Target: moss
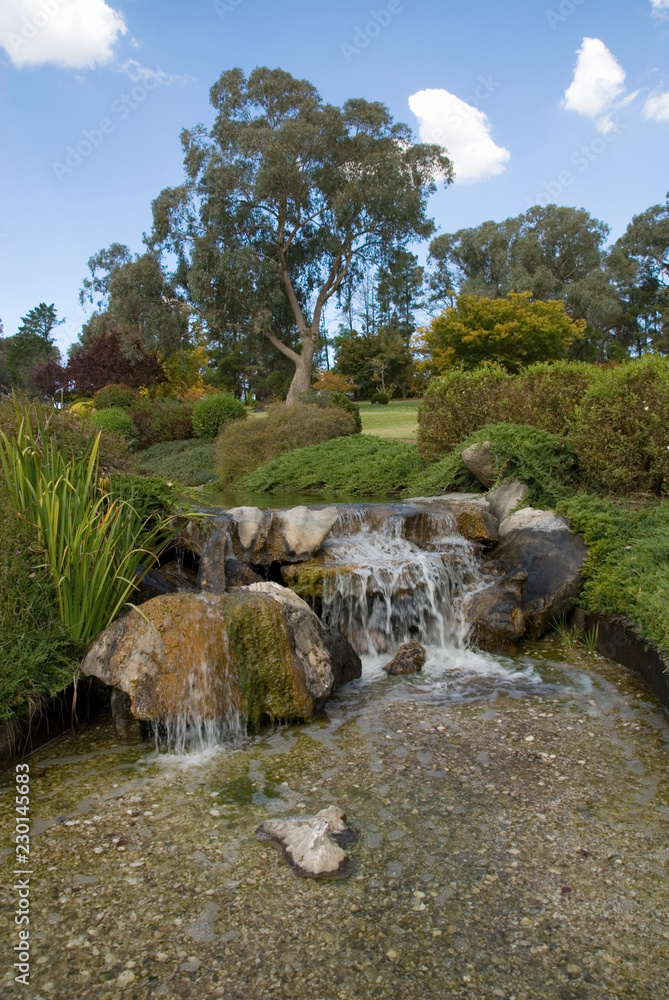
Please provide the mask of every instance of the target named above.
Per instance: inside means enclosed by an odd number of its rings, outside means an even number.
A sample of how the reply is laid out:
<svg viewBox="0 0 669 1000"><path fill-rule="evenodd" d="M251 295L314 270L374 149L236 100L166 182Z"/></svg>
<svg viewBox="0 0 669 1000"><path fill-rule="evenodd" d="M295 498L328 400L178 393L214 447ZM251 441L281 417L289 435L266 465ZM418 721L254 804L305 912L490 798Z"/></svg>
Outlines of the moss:
<svg viewBox="0 0 669 1000"><path fill-rule="evenodd" d="M290 639L282 608L278 602L264 594L240 593L226 607L226 623L228 639L238 682L244 702L244 712L251 724L257 727L265 716L274 721L309 718L313 713L313 704L301 678L294 668Z"/></svg>

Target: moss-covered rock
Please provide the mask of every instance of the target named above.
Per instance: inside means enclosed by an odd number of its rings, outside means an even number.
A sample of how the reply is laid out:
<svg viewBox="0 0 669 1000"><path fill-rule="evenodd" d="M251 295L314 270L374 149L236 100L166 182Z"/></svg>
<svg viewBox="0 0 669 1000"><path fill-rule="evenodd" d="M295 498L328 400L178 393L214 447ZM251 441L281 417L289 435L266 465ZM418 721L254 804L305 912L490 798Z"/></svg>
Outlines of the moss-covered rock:
<svg viewBox="0 0 669 1000"><path fill-rule="evenodd" d="M233 711L257 726L263 718L289 720L311 718L339 685L361 675L360 658L340 635L327 628L299 597L277 584L261 583L223 594L183 593L159 596L112 624L89 649L81 670L126 693L130 699L130 711L137 720L158 720L174 718L186 713L204 718L227 718Z"/></svg>

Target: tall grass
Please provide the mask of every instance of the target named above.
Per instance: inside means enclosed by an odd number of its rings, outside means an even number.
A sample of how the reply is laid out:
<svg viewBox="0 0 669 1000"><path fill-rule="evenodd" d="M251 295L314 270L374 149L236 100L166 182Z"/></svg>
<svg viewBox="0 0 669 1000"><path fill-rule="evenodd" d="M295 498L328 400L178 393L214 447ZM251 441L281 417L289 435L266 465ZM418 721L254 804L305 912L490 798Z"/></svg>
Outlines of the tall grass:
<svg viewBox="0 0 669 1000"><path fill-rule="evenodd" d="M21 414L17 407L17 434L11 439L0 431L0 460L12 502L20 517L35 527L37 543L55 590L60 618L72 642L82 649L115 618L143 576L158 557L160 551L177 534L176 519L152 513L149 517L133 499L116 499L103 487L99 478L99 436L84 443L80 452L72 455L62 451L49 431L49 419L40 420L34 428L29 413Z"/></svg>

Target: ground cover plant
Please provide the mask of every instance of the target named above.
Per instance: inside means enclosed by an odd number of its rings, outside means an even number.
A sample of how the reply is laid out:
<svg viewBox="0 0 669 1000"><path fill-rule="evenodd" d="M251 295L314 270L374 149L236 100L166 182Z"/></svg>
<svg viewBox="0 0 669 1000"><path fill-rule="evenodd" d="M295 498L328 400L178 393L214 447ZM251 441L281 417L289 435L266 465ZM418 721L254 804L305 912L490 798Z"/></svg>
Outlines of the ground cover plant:
<svg viewBox="0 0 669 1000"><path fill-rule="evenodd" d="M302 447L357 433L357 422L354 415L337 407L322 407L315 404L295 403L288 407L281 402L268 406L263 418L244 421L236 421L226 426L217 443L217 464L221 486L227 487L251 471L279 456Z"/></svg>
<svg viewBox="0 0 669 1000"><path fill-rule="evenodd" d="M541 507L552 507L561 498L567 495L576 485L576 457L567 440L563 437L526 425L497 423L478 429L463 440L447 455L411 478L406 493L412 496L433 496L454 490L481 491L482 486L468 470L461 457L464 448L488 441L498 471L495 486L508 478L520 478L530 489L526 502Z"/></svg>
<svg viewBox="0 0 669 1000"><path fill-rule="evenodd" d="M584 568L585 583L580 599L581 606L591 613L628 617L643 635L669 652L669 501L665 500L635 511L592 494L578 493L561 501L557 506L557 511L568 518L574 531L582 534L588 546L588 558Z"/></svg>
<svg viewBox="0 0 669 1000"><path fill-rule="evenodd" d="M238 480L237 487L251 492L308 493L357 497L396 494L404 490L411 477L425 465L414 445L367 436L352 436L333 440L292 451L266 464Z"/></svg>
<svg viewBox="0 0 669 1000"><path fill-rule="evenodd" d="M156 444L138 454L136 460L138 474L161 477L167 481L195 487L215 482L217 478L215 459L216 445L214 440L196 438L188 440L169 441Z"/></svg>

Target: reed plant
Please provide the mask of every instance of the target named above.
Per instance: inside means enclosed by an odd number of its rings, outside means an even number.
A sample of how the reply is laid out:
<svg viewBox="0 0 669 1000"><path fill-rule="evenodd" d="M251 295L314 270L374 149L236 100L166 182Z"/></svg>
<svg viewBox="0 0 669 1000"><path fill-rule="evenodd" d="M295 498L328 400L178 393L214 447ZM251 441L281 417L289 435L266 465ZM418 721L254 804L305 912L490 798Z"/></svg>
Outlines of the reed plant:
<svg viewBox="0 0 669 1000"><path fill-rule="evenodd" d="M117 616L143 576L178 532L176 517L147 511L129 495L121 499L112 495L99 476L99 435L82 443L82 447L74 453L63 451L49 430L49 418L39 419L34 426L30 414L17 408L17 433L11 439L0 431L0 461L12 502L20 517L34 527L37 545L55 590L60 618L75 647L82 649Z"/></svg>

